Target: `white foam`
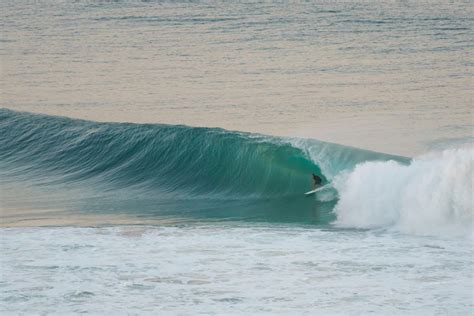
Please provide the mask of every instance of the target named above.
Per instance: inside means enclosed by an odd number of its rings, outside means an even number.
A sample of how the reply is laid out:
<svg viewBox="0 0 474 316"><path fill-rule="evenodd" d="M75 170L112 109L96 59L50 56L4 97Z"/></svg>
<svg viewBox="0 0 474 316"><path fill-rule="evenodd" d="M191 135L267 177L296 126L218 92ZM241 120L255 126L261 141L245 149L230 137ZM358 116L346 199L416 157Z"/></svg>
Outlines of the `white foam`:
<svg viewBox="0 0 474 316"><path fill-rule="evenodd" d="M66 315L84 313L96 315L124 315L128 314L151 315L304 315L308 314L329 315L435 315L439 314L467 315L472 313L472 244L469 240L439 236L426 237L376 231L318 229L293 225L219 224L191 225L176 227L142 226L124 226L93 228L70 227L0 228L0 285L0 314L53 314Z"/></svg>
<svg viewBox="0 0 474 316"><path fill-rule="evenodd" d="M472 235L473 219L473 188L472 184L474 147L464 147L430 153L414 159L409 165L403 165L394 161L374 162L367 162L357 165L353 171L335 177L333 184L339 194L339 200L335 208L337 216L336 224L340 226L362 228L391 227L404 232L420 234L439 234L452 233Z"/></svg>

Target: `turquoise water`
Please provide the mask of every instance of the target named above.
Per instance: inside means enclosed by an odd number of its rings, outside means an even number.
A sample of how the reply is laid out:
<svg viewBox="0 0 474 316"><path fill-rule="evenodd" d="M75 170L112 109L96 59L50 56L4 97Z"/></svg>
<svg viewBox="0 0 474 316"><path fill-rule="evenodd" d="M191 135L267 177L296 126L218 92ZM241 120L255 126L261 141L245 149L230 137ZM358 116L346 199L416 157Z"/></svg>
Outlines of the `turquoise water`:
<svg viewBox="0 0 474 316"><path fill-rule="evenodd" d="M48 210L52 209L75 210L105 214L123 213L133 216L166 216L207 218L266 219L280 221L315 221L313 213L319 210L327 214L316 220L326 223L331 219L330 212L337 198L337 192L329 183L336 174L352 169L360 162L376 160L386 161L392 159L407 164L410 159L393 156L307 139L293 139L227 131L222 129L150 124L101 123L2 110L0 120L1 136L2 191L16 190L17 194L5 197L3 203L6 208L25 207ZM317 174L322 178L327 198L322 201L302 194L312 189L311 173ZM26 200L19 194L21 183L33 186Z"/></svg>
<svg viewBox="0 0 474 316"><path fill-rule="evenodd" d="M420 315L433 314L467 315L473 313L473 211L472 6L469 2L444 3L406 2L330 2L289 4L257 3L99 2L4 2L0 4L2 87L0 118L0 310L7 314L242 314ZM307 198L313 172L322 178L324 189Z"/></svg>

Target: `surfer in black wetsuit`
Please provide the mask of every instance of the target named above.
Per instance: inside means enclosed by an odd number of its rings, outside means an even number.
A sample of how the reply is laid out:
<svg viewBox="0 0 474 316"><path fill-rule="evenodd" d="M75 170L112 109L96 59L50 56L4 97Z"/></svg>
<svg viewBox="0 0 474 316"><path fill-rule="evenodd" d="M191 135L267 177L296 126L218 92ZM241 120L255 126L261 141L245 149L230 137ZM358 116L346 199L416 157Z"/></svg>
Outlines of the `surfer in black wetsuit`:
<svg viewBox="0 0 474 316"><path fill-rule="evenodd" d="M317 189L320 184L321 184L322 180L320 177L313 173L312 172L313 186L313 190Z"/></svg>

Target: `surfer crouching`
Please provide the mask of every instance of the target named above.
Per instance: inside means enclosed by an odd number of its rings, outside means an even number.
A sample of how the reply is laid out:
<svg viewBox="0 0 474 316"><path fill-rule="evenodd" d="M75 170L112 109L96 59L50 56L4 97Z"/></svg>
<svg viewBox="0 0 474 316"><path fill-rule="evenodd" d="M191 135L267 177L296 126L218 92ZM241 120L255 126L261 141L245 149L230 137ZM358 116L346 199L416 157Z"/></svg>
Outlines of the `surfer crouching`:
<svg viewBox="0 0 474 316"><path fill-rule="evenodd" d="M321 184L322 180L320 177L313 173L312 172L313 186L313 190L317 189L320 184Z"/></svg>

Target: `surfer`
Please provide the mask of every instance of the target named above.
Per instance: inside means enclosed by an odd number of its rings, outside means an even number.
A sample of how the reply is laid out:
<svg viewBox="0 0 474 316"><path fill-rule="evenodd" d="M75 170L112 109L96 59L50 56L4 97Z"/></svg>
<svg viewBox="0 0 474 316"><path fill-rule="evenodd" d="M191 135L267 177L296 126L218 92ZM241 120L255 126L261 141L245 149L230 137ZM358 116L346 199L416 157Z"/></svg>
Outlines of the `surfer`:
<svg viewBox="0 0 474 316"><path fill-rule="evenodd" d="M320 177L313 173L312 172L313 186L313 190L317 189L317 187L321 184L322 180Z"/></svg>
<svg viewBox="0 0 474 316"><path fill-rule="evenodd" d="M312 172L313 189L310 191L305 193L306 196L309 196L314 194L319 190L320 190L319 186L321 185L322 181L322 179L317 175L313 173Z"/></svg>

